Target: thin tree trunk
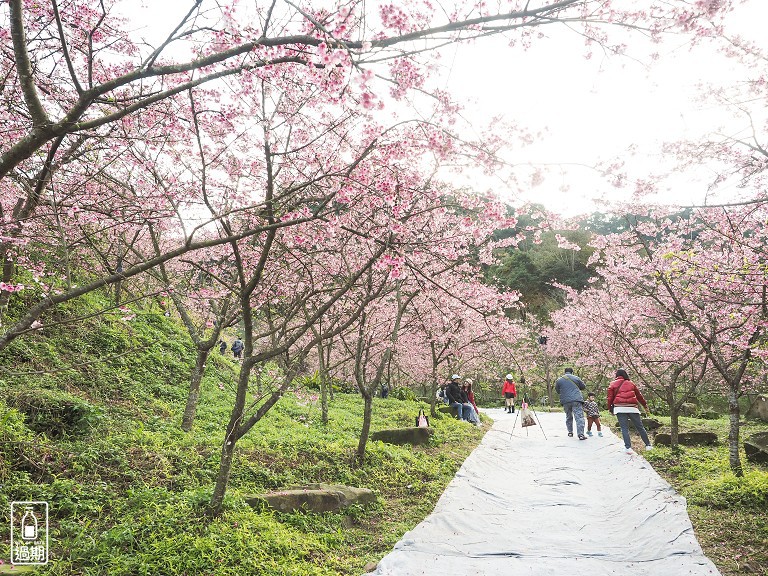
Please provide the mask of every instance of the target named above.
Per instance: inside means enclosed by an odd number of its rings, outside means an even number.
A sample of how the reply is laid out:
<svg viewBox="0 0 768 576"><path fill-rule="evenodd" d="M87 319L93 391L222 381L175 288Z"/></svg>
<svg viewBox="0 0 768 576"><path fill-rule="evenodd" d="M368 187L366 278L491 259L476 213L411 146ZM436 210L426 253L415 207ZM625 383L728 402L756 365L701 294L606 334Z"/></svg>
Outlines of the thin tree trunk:
<svg viewBox="0 0 768 576"><path fill-rule="evenodd" d="M323 425L327 425L329 420L328 417L328 381L326 364L325 362L324 349L321 341L318 345L319 373L321 398L321 421Z"/></svg>
<svg viewBox="0 0 768 576"><path fill-rule="evenodd" d="M679 443L679 404L675 401L672 393L670 391L668 398L668 404L670 408L670 448L677 448Z"/></svg>
<svg viewBox="0 0 768 576"><path fill-rule="evenodd" d="M209 506L209 514L215 517L221 513L224 497L231 473L235 447L241 433L241 426L243 422L249 378L253 367L253 360L250 356L253 348L249 346L251 340L246 337L245 359L241 365L238 381L238 388L222 447L219 469L214 489Z"/></svg>
<svg viewBox="0 0 768 576"><path fill-rule="evenodd" d="M187 432L191 431L196 414L196 409L199 401L201 381L204 374L206 363L210 353L210 349L198 348L196 360L191 376L186 405L183 415L181 427L183 431Z"/></svg>
<svg viewBox="0 0 768 576"><path fill-rule="evenodd" d="M730 422L729 441L729 462L732 472L738 477L743 477L743 470L740 458L739 448L740 426L739 422L740 418L740 412L738 402L738 397L733 385L731 385L728 394Z"/></svg>
<svg viewBox="0 0 768 576"><path fill-rule="evenodd" d="M437 395L436 397L438 386L437 371L437 367L434 361L434 357L433 356L432 375L431 374L432 380L430 404L430 415L434 417L437 415L437 410L436 406L437 402Z"/></svg>
<svg viewBox="0 0 768 576"><path fill-rule="evenodd" d="M364 404L363 423L356 455L356 459L359 465L363 465L365 458L365 451L369 435L372 416L372 396L367 392L363 392L364 400Z"/></svg>
<svg viewBox="0 0 768 576"><path fill-rule="evenodd" d="M209 515L215 517L220 514L223 506L223 502L231 472L236 442L232 439L234 436L236 426L231 422L227 429L226 436L229 440L225 441L222 447L219 472L217 476L216 482L209 506Z"/></svg>

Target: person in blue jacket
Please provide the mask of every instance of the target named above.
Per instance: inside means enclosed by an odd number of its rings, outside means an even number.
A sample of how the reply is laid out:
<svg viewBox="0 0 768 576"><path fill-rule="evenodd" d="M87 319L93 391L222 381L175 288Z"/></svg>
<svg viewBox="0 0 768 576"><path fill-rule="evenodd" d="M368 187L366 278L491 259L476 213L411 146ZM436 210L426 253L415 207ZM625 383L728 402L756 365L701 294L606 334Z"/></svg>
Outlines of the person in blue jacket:
<svg viewBox="0 0 768 576"><path fill-rule="evenodd" d="M573 437L573 421L575 417L578 437L581 441L588 438L584 435L585 421L583 407L584 398L581 391L587 389L584 383L578 376L574 375L572 368L565 368L564 373L556 382L555 389L560 398L560 401L566 414L566 426L569 437Z"/></svg>

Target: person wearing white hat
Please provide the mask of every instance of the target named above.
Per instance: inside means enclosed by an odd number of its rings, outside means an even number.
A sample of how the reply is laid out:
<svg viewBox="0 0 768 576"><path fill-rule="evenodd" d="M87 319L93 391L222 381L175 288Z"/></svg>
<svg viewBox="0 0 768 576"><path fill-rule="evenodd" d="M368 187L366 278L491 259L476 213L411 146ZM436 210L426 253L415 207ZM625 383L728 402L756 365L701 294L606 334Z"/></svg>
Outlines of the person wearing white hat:
<svg viewBox="0 0 768 576"><path fill-rule="evenodd" d="M506 375L502 390L502 394L505 400L505 410L510 413L514 413L514 403L516 395L516 386L511 373Z"/></svg>

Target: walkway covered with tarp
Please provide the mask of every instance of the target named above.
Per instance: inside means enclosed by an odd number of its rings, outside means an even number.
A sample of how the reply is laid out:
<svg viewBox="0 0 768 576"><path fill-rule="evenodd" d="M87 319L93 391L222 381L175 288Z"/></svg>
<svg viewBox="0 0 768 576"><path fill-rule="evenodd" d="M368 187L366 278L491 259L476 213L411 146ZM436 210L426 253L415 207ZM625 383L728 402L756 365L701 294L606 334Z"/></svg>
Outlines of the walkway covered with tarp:
<svg viewBox="0 0 768 576"><path fill-rule="evenodd" d="M638 575L647 576L720 575L716 567L703 554L692 529L684 499L654 471L641 455L625 453L621 439L603 427L604 437L593 436L584 441L566 435L564 413L536 413L540 425L521 429L519 418L512 434L515 415L496 409L483 412L494 419L493 427L463 465L438 502L433 512L399 541L393 550L381 560L374 574L380 576L432 575L437 576L565 576Z"/></svg>

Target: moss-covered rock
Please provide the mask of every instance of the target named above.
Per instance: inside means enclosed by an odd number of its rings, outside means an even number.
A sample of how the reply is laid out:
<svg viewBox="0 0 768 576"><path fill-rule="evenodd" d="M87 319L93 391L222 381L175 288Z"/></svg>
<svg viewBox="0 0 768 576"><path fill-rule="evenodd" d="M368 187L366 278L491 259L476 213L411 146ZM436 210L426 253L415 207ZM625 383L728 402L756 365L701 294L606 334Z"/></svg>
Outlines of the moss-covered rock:
<svg viewBox="0 0 768 576"><path fill-rule="evenodd" d="M253 507L257 507L265 502L272 508L281 512L291 512L302 510L318 513L329 512L335 512L354 504L367 504L375 502L376 496L370 489L353 487L342 485L320 484L312 484L304 486L293 487L280 491L256 496L246 497L245 501Z"/></svg>
<svg viewBox="0 0 768 576"><path fill-rule="evenodd" d="M403 445L407 444L416 445L427 444L434 431L430 428L421 428L414 427L408 428L387 429L375 432L371 434L371 440L384 442L397 445Z"/></svg>

